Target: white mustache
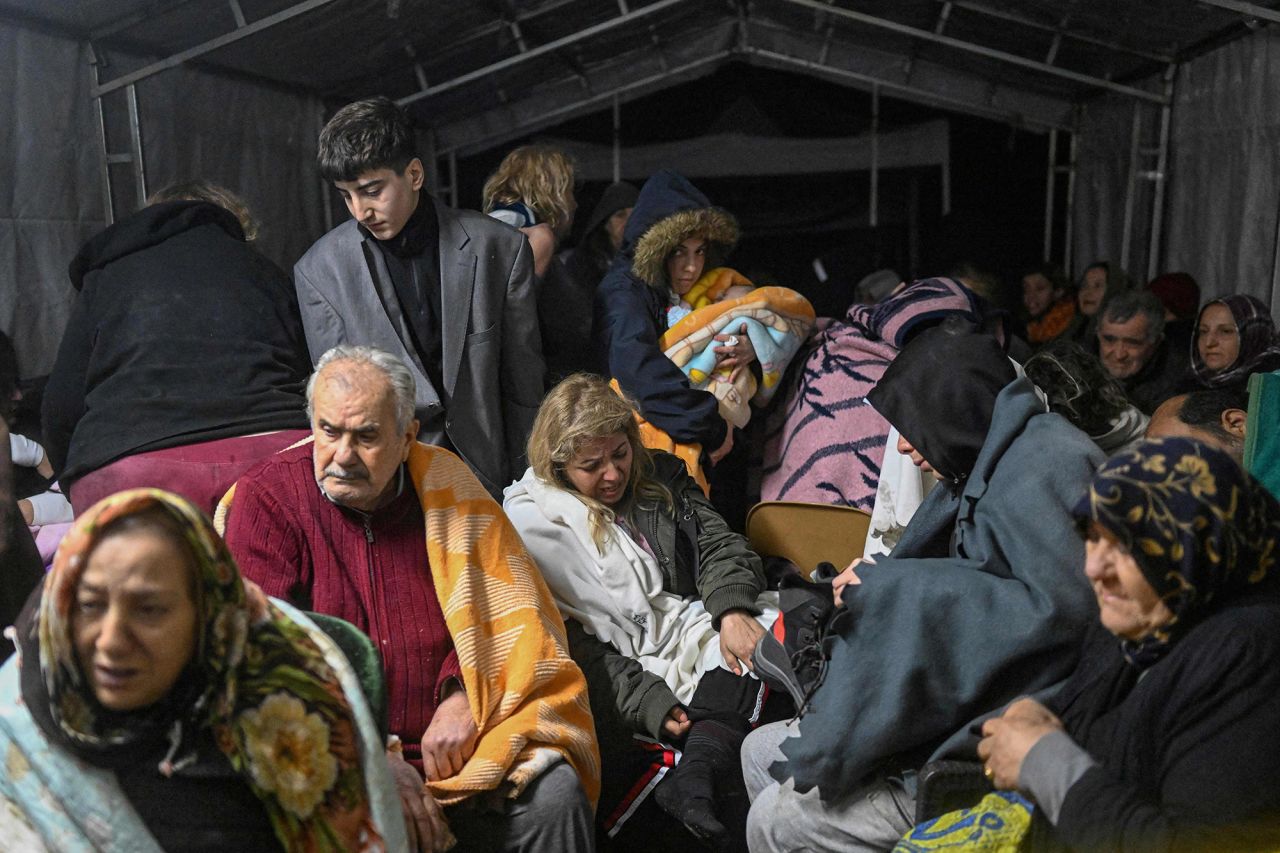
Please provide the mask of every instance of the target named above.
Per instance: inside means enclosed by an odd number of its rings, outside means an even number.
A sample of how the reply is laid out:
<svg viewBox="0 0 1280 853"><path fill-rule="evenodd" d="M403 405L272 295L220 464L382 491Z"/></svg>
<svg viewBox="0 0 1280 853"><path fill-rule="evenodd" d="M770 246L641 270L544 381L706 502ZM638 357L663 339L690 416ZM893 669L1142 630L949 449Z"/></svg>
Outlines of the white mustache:
<svg viewBox="0 0 1280 853"><path fill-rule="evenodd" d="M330 465L323 472L325 478L332 478L345 480L366 479L369 473L363 467L347 469L339 465Z"/></svg>

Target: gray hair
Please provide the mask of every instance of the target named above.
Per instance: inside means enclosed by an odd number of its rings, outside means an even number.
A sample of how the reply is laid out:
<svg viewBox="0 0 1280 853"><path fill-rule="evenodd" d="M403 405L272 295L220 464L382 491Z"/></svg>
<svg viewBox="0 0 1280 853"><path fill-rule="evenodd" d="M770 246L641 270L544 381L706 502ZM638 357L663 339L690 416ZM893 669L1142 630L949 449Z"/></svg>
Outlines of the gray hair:
<svg viewBox="0 0 1280 853"><path fill-rule="evenodd" d="M306 387L306 410L309 421L314 419L313 398L316 381L322 370L331 364L342 361L365 365L374 369L386 377L392 390L396 407L396 417L397 429L402 432L407 429L415 415L416 384L412 373L399 358L383 350L368 346L338 345L325 352L316 363Z"/></svg>
<svg viewBox="0 0 1280 853"><path fill-rule="evenodd" d="M1165 323L1165 310L1163 305L1155 294L1146 290L1129 290L1117 293L1105 302L1099 313L1101 320L1116 323L1125 323L1140 313L1147 318L1147 342L1157 341L1163 334Z"/></svg>

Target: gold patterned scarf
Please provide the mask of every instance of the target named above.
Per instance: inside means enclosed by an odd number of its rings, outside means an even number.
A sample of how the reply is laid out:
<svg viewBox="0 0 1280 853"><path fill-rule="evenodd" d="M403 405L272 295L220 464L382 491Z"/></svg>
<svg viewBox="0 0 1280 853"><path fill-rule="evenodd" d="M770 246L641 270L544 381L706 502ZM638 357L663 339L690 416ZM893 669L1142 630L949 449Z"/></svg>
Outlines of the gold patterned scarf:
<svg viewBox="0 0 1280 853"><path fill-rule="evenodd" d="M135 489L104 499L82 515L61 545L43 589L38 615L38 650L23 648L28 661L38 654L40 678L23 684L24 699L39 699L42 728L52 727L60 743L87 760L107 766L129 760L139 747L165 734L171 746L159 769L168 776L194 758L189 749L193 730L207 726L232 766L262 803L283 848L293 851L379 851L385 848L372 822L352 711L333 672L308 634L257 593L249 597L235 563L207 517L185 499L156 489ZM76 659L72 623L78 587L91 552L116 520L158 508L176 524L193 559L198 633L195 656L167 699L139 712L109 712L98 703ZM42 688L44 696L30 698L28 690Z"/></svg>

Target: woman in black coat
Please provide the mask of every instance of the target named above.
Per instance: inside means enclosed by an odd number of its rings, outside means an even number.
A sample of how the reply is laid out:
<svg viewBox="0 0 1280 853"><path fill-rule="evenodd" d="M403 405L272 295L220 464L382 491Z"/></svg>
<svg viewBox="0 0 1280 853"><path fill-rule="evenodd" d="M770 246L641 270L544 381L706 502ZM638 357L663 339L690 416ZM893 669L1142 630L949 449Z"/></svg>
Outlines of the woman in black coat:
<svg viewBox="0 0 1280 853"><path fill-rule="evenodd" d="M1078 670L1047 706L1024 698L984 725L978 753L997 788L1017 789L1035 801L1033 819L1022 850L1275 850L1280 842L1280 625L1280 596L1275 569L1280 556L1280 503L1222 451L1188 439L1150 440L1106 463L1074 512L1088 536L1085 571L1098 597L1101 624L1087 640Z"/></svg>
<svg viewBox="0 0 1280 853"><path fill-rule="evenodd" d="M70 278L79 292L45 391L42 413L46 451L78 514L105 495L133 486L154 486L178 492L210 513L219 497L249 465L299 439L307 426L303 390L311 368L293 286L287 275L248 244L254 230L243 203L228 191L202 181L161 190L147 207L105 229L85 244L70 265Z"/></svg>

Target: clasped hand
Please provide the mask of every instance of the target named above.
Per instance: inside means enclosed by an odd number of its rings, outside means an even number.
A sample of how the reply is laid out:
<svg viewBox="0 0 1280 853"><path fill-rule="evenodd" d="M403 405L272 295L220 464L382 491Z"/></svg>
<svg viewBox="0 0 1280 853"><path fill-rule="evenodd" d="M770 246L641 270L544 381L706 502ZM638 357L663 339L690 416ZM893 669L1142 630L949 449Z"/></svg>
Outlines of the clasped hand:
<svg viewBox="0 0 1280 853"><path fill-rule="evenodd" d="M996 788L1010 790L1018 788L1021 767L1026 756L1034 745L1047 733L1063 730L1062 721L1035 699L1025 697L1012 703L1000 717L986 720L982 726L983 737L977 748L978 757L984 762L984 772Z"/></svg>

